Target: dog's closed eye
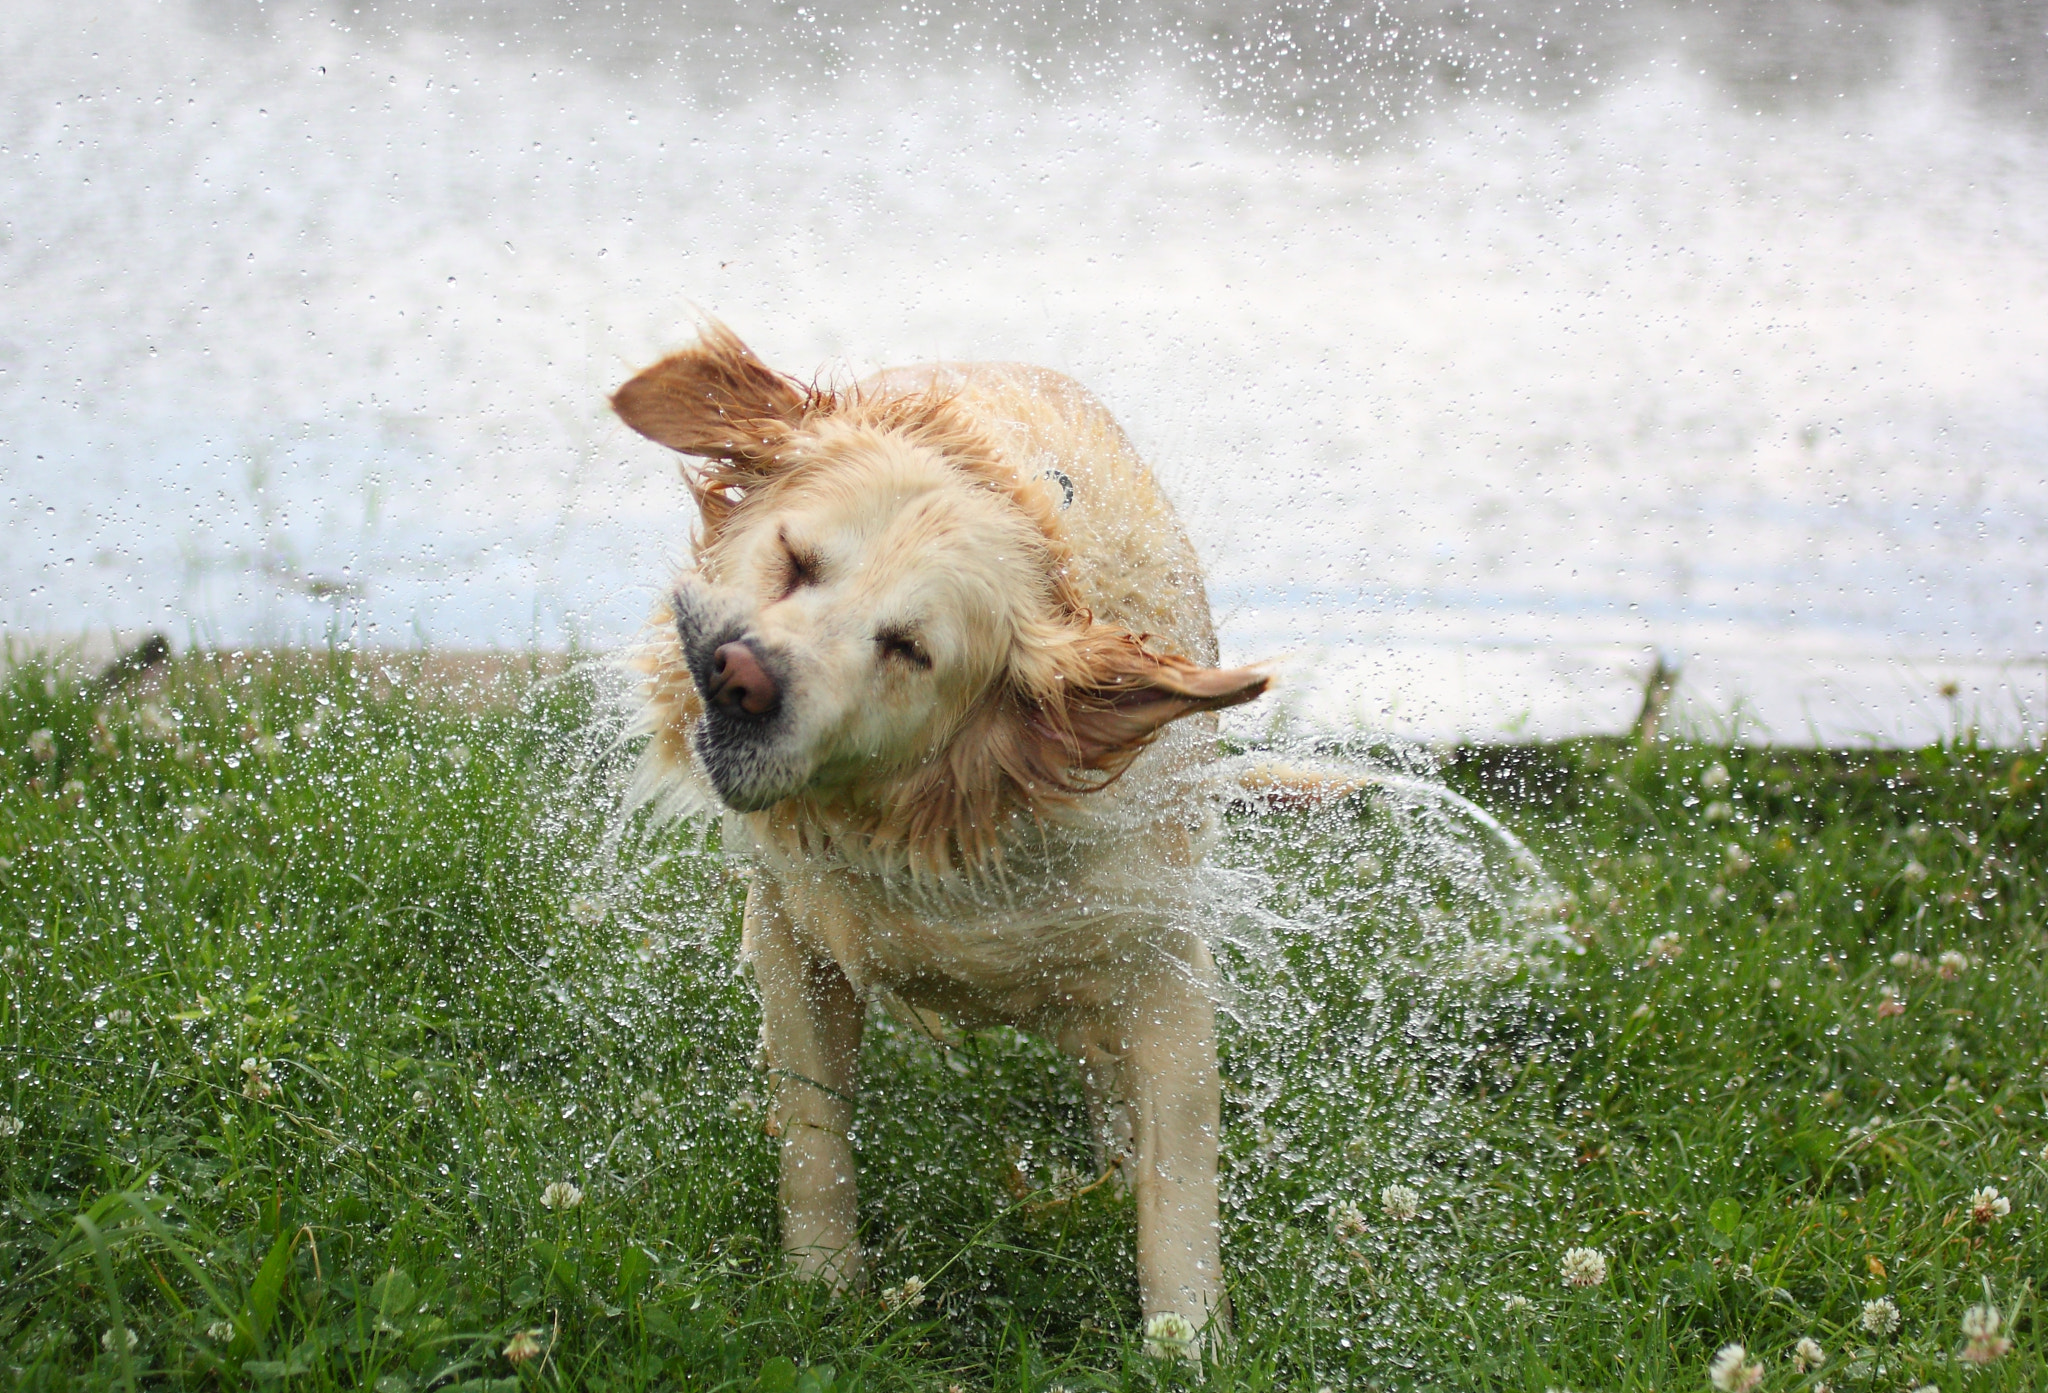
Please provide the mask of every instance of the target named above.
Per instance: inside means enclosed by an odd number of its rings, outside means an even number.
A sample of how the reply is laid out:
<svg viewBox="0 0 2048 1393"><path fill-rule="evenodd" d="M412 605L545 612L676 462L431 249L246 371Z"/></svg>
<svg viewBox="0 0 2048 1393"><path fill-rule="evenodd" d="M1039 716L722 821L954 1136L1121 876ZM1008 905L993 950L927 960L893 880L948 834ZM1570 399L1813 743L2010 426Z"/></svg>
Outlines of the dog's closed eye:
<svg viewBox="0 0 2048 1393"><path fill-rule="evenodd" d="M922 670L929 670L932 666L931 658L919 642L915 634L908 630L898 628L880 631L876 636L876 642L884 658L902 661Z"/></svg>
<svg viewBox="0 0 2048 1393"><path fill-rule="evenodd" d="M785 570L782 597L786 598L798 589L818 584L821 563L817 555L792 545L785 534L779 538L785 559Z"/></svg>

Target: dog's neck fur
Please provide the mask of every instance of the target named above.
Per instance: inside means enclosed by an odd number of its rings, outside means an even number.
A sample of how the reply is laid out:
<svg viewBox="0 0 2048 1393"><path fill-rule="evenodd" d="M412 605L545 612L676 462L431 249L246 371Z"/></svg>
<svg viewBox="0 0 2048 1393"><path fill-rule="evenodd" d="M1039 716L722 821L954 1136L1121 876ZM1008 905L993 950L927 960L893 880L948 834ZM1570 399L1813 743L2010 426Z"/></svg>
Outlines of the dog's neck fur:
<svg viewBox="0 0 2048 1393"><path fill-rule="evenodd" d="M1092 882L1099 861L1123 863L1136 845L1172 848L1171 868L1196 864L1218 825L1214 805L1199 777L1204 745L1213 738L1213 724L1198 717L1142 754L1118 781L1094 793L1038 795L1014 786L986 802L968 837L941 817L918 825L891 808L820 797L795 797L760 813L733 815L756 857L797 875L831 874L861 882L885 898L923 903L1023 910L1042 897L1069 898Z"/></svg>

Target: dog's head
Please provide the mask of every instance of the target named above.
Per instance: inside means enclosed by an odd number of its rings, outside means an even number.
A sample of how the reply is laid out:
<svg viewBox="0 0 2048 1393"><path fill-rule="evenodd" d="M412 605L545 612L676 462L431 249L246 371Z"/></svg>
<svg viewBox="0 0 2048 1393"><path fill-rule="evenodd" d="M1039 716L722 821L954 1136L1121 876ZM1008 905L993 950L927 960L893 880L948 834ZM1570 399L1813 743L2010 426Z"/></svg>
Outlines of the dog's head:
<svg viewBox="0 0 2048 1393"><path fill-rule="evenodd" d="M677 705L699 763L726 805L758 812L793 798L877 809L906 842L973 855L987 847L1004 798L1069 798L1111 781L1170 720L1256 698L1269 680L1254 670L1221 671L1148 650L1140 637L1094 621L1063 579L1069 556L1048 490L1011 472L995 446L945 392L823 392L766 368L728 329L712 324L696 345L635 376L612 399L622 420L648 438L709 462L689 479L703 519L693 566L676 581L668 608L692 689Z"/></svg>

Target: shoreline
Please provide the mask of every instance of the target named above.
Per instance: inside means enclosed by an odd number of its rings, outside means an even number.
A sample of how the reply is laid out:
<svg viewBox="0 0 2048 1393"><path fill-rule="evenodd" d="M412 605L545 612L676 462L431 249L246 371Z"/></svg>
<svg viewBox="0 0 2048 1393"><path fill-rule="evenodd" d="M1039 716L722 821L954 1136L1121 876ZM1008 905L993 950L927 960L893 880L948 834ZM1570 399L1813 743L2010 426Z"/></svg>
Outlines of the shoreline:
<svg viewBox="0 0 2048 1393"><path fill-rule="evenodd" d="M1312 668L1300 657L1277 664L1282 677L1276 700L1225 719L1224 738L1250 745L1299 742L1406 745L1444 752L1545 747L1578 742L1641 744L1647 717L1656 744L1865 753L1955 745L2021 752L2041 749L2048 730L2008 683L2009 709L1986 721L1981 703L1987 677L2048 668L2048 659L1981 660L1967 666L1983 670L1975 683L1925 680L1915 714L1927 738L1789 738L1747 719L1741 695L1723 706L1700 669L1653 651L1640 672L1621 669L1607 675L1596 701L1583 702L1564 722L1523 721L1521 729L1431 731L1402 728L1398 720L1365 720L1371 714L1394 716L1397 703L1386 696L1398 681L1376 689L1376 707L1332 698L1330 676L1385 677L1391 665L1384 656L1369 673L1339 661ZM295 643L206 646L177 644L158 632L105 630L86 634L38 636L0 634L0 674L19 664L40 662L115 691L149 680L160 664L213 664L226 675L247 666L300 666L333 659L377 669L383 683L431 687L479 706L514 700L527 681L563 676L582 664L601 663L620 648L578 650L424 645L360 647ZM1411 686L1421 674L1401 674ZM2048 671L2038 685L2048 694Z"/></svg>

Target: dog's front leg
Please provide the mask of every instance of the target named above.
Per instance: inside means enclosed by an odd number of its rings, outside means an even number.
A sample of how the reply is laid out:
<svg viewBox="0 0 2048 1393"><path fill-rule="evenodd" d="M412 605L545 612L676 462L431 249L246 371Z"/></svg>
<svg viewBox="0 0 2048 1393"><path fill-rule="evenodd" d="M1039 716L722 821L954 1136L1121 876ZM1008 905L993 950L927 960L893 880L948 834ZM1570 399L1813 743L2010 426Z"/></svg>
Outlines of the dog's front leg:
<svg viewBox="0 0 2048 1393"><path fill-rule="evenodd" d="M772 1122L781 1139L780 1202L782 1246L802 1273L827 1280L835 1290L844 1290L859 1275L856 1174L849 1133L863 1018L860 1000L838 967L809 953L800 942L778 891L765 876L757 876L747 899L744 946L762 999L765 1047L771 1082Z"/></svg>
<svg viewBox="0 0 2048 1393"><path fill-rule="evenodd" d="M1132 1113L1133 1149L1127 1164L1138 1211L1138 1264L1141 1304L1146 1317L1177 1312L1199 1327L1213 1317L1219 1327L1228 1317L1221 1275L1217 1173L1220 1125L1220 1082L1215 1043L1213 1001L1201 973L1162 971L1118 1012L1116 1051L1122 1057L1123 1083ZM1209 968L1205 950L1195 968Z"/></svg>

